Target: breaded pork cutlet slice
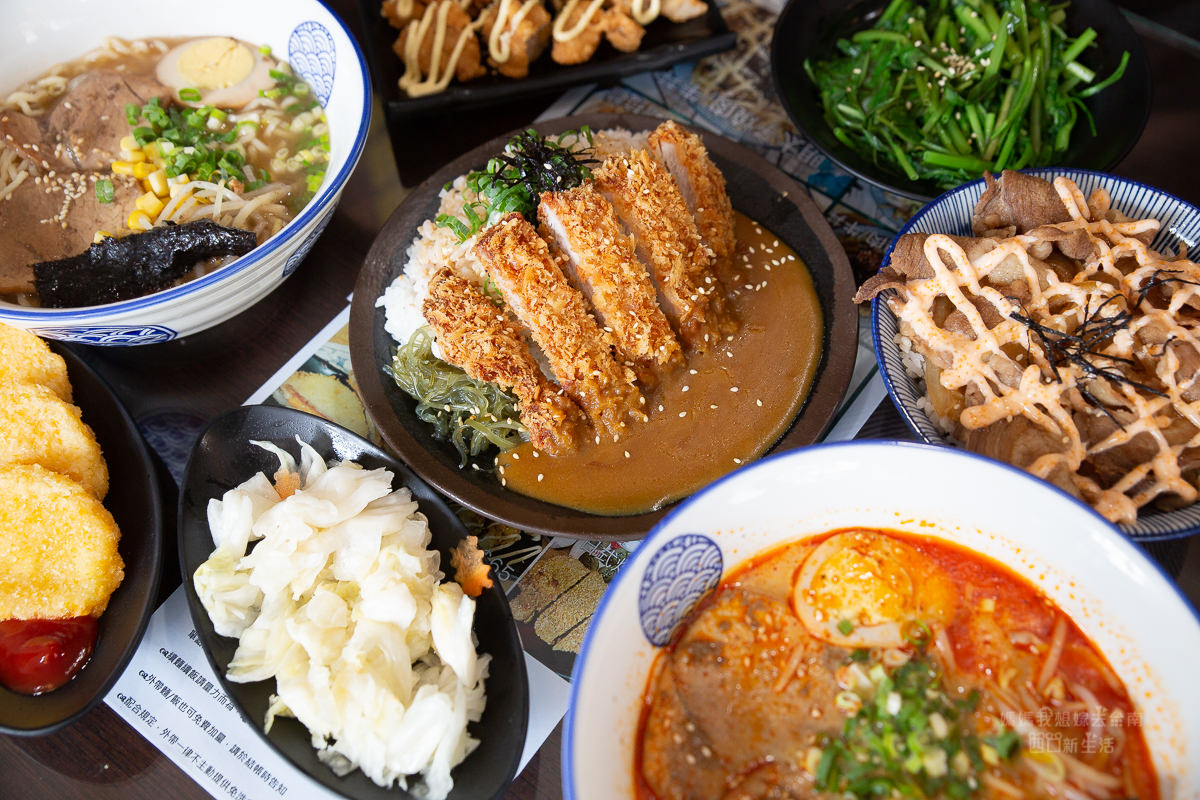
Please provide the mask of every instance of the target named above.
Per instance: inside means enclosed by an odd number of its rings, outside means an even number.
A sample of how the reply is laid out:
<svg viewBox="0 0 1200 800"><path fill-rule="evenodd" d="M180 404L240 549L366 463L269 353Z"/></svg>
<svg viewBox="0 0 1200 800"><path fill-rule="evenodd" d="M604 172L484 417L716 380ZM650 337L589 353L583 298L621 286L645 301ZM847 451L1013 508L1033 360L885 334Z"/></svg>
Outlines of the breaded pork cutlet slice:
<svg viewBox="0 0 1200 800"><path fill-rule="evenodd" d="M728 289L734 285L731 272L736 245L732 204L727 193L723 176L711 159L700 137L672 121L666 121L657 127L649 136L648 144L650 151L670 172L695 220L701 239L714 252L716 273Z"/></svg>
<svg viewBox="0 0 1200 800"><path fill-rule="evenodd" d="M49 389L35 384L4 382L0 384L0 465L23 464L36 464L74 479L102 500L107 493L109 476L99 445L91 428L83 422L79 408L62 400Z"/></svg>
<svg viewBox="0 0 1200 800"><path fill-rule="evenodd" d="M590 302L598 322L607 333L617 358L633 368L643 384L653 384L658 370L670 363L681 361L681 350L668 321L657 303L655 290L644 265L637 260L631 238L623 229L610 203L586 182L568 191L542 193L538 210L542 235L551 245L565 273Z"/></svg>
<svg viewBox="0 0 1200 800"><path fill-rule="evenodd" d="M443 355L473 378L494 383L517 394L521 419L537 449L552 455L569 453L577 448L586 420L578 407L544 376L524 341L519 328L476 287L443 266L432 276L421 312L434 331Z"/></svg>
<svg viewBox="0 0 1200 800"><path fill-rule="evenodd" d="M0 323L0 381L22 382L39 384L47 387L63 400L69 402L73 399L64 359L52 351L42 339L27 331Z"/></svg>
<svg viewBox="0 0 1200 800"><path fill-rule="evenodd" d="M644 400L633 382L633 372L615 361L580 292L570 285L560 269L553 261L546 243L520 214L514 212L505 216L481 235L473 250L515 315L528 329L547 358L552 372L562 388L581 408L597 431L618 437L630 419L644 418L639 407Z"/></svg>
<svg viewBox="0 0 1200 800"><path fill-rule="evenodd" d="M623 226L634 235L637 256L647 266L656 285L659 304L684 344L696 352L705 352L722 333L727 318L722 287L711 270L712 254L702 243L694 221L674 180L663 166L651 158L647 151L638 148L626 156L612 156L593 175L596 188L611 202Z"/></svg>
<svg viewBox="0 0 1200 800"><path fill-rule="evenodd" d="M58 619L102 614L111 595L123 578L123 562L118 552L119 532L114 519L95 496L73 480L37 465L0 466L0 619Z"/></svg>

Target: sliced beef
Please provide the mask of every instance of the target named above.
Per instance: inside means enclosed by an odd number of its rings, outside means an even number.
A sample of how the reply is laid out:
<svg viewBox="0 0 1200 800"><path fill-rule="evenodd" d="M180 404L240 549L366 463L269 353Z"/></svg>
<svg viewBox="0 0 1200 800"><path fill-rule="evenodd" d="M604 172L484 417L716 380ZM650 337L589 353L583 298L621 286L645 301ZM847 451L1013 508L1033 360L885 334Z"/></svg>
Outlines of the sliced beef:
<svg viewBox="0 0 1200 800"><path fill-rule="evenodd" d="M879 293L887 289L903 287L907 281L931 278L935 272L925 256L924 245L930 234L922 233L910 233L899 237L890 255L889 262L880 272L868 279L859 289L853 301L860 303L870 301ZM995 240L989 238L950 236L953 241L963 248L968 260L972 260L990 251L996 246ZM949 268L954 269L954 263L943 253L942 262Z"/></svg>
<svg viewBox="0 0 1200 800"><path fill-rule="evenodd" d="M1012 230L1018 233L1026 233L1040 226L1064 222L1071 218L1052 183L1040 178L1005 169L998 181L989 173L985 173L986 188L976 205L972 219L972 230L977 236L994 235L1011 235Z"/></svg>
<svg viewBox="0 0 1200 800"><path fill-rule="evenodd" d="M0 203L0 249L5 255L0 261L0 295L34 292L33 263L62 259L81 252L92 243L97 231L116 233L125 228L126 217L142 191L137 181L129 176L111 176L114 190L114 202L102 204L97 200L93 176L56 175L52 178L27 177L15 191Z"/></svg>
<svg viewBox="0 0 1200 800"><path fill-rule="evenodd" d="M95 69L74 78L49 112L37 117L30 117L17 111L7 111L0 115L0 133L6 142L47 174L52 170L58 172L107 171L113 161L119 159L121 139L130 133L131 128L126 117L125 107L129 104L140 106L153 97L169 98L170 90L152 78L121 73L113 70Z"/></svg>

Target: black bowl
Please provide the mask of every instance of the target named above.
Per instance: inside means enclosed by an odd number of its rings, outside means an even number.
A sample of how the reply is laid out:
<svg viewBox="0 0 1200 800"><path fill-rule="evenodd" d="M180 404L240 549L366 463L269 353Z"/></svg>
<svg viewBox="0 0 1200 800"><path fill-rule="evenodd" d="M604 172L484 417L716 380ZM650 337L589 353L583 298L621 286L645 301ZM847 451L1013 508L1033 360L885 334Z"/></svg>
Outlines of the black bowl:
<svg viewBox="0 0 1200 800"><path fill-rule="evenodd" d="M125 564L123 582L112 595L106 610L99 620L97 641L91 659L71 681L54 691L36 697L19 694L0 687L0 733L15 735L41 735L56 731L80 718L102 700L124 669L140 641L155 604L161 569L163 521L158 473L135 423L106 383L72 350L59 342L49 342L51 348L65 359L75 404L81 409L83 421L92 427L101 446L110 474L110 487L104 503L121 530L119 552Z"/></svg>
<svg viewBox="0 0 1200 800"><path fill-rule="evenodd" d="M459 468L459 456L449 443L433 440L430 426L415 416L415 401L386 376L396 345L384 328L385 312L374 303L406 266L406 252L422 222L437 214L439 189L459 175L481 167L507 143L515 131L492 140L453 161L415 188L384 225L371 249L355 287L350 320L350 348L356 381L366 408L384 439L416 472L450 498L488 517L529 532L591 540L627 540L643 538L668 509L626 516L602 516L540 501L506 489L487 470L491 456L479 459L480 470ZM803 187L761 157L721 136L697 130L717 166L722 170L734 208L759 222L795 250L811 274L823 314L822 357L808 395L796 419L770 452L779 452L817 442L828 427L849 382L857 352L857 314L852 301L854 282L846 253ZM544 135L588 126L594 130L622 128L635 132L654 128L663 120L639 115L593 113L533 124Z"/></svg>
<svg viewBox="0 0 1200 800"><path fill-rule="evenodd" d="M927 203L948 189L927 181L910 181L904 174L862 156L838 140L826 122L819 92L802 67L806 58L816 62L836 55L836 41L873 25L888 4L887 0L862 0L848 4L843 0L789 0L779 17L772 42L771 58L774 87L785 109L799 130L834 162L862 180L893 193ZM1064 28L1073 37L1089 27L1095 28L1100 46L1091 48L1082 59L1101 79L1117 68L1123 51L1131 53L1124 77L1084 102L1094 117L1098 136L1092 136L1085 120L1077 121L1068 150L1056 165L1110 172L1136 144L1148 119L1152 97L1150 71L1141 40L1114 3L1104 0L1071 0Z"/></svg>
<svg viewBox="0 0 1200 800"><path fill-rule="evenodd" d="M269 734L263 733L261 726L275 682L235 683L224 678L238 642L217 634L197 596L191 577L214 549L207 521L207 503L260 471L272 476L279 466L276 456L250 444L251 440L268 441L298 457L297 437L314 448L323 458L354 461L370 469L383 467L394 473L393 487L408 486L430 525L433 548L440 552L443 566L450 563L450 549L467 534L461 522L436 493L401 463L350 431L318 417L291 409L267 406L247 406L232 410L215 419L197 442L188 463L180 495L178 534L180 565L191 616L207 656L226 693L265 741L315 781L345 797L396 800L413 796L397 788L383 789L358 771L340 778L318 759L304 724L292 718L277 718ZM528 714L528 690L524 658L507 601L498 581L477 599L475 629L480 652L492 655L486 685L487 704L480 721L469 726L470 735L480 740L479 747L451 772L455 783L449 800L499 798L514 777L524 745Z"/></svg>

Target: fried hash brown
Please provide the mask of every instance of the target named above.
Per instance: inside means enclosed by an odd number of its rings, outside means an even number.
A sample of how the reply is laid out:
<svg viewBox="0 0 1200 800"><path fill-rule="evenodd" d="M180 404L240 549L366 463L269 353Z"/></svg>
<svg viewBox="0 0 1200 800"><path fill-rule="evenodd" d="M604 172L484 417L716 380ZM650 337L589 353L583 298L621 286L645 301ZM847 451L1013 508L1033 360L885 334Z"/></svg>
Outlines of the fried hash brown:
<svg viewBox="0 0 1200 800"><path fill-rule="evenodd" d="M0 466L0 619L52 619L100 615L106 607L109 597L122 580L124 564L118 552L119 531L111 515L94 495L68 478L37 465Z"/></svg>

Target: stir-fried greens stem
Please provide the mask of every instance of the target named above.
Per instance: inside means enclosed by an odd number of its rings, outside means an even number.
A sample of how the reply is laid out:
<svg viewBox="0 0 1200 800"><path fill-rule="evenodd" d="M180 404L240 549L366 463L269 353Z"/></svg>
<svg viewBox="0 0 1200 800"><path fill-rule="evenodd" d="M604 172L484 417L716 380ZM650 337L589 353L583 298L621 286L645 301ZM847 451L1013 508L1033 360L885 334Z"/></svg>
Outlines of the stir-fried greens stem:
<svg viewBox="0 0 1200 800"><path fill-rule="evenodd" d="M948 188L976 177L983 171L1051 164L1062 160L1081 112L1095 135L1092 116L1082 101L1122 78L1130 57L1125 51L1116 69L1102 80L1079 59L1099 45L1096 31L1090 27L1073 39L1063 29L1067 3L1050 4L1031 0L892 0L873 27L836 42L840 56L819 62L805 61L805 69L820 93L826 119L835 137L861 155L912 180L928 180Z"/></svg>

